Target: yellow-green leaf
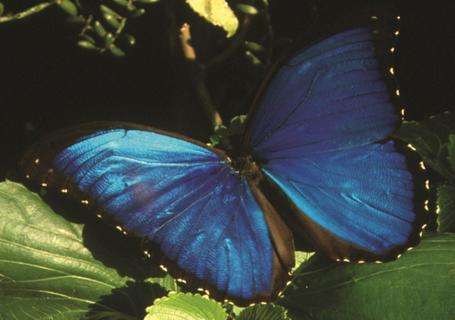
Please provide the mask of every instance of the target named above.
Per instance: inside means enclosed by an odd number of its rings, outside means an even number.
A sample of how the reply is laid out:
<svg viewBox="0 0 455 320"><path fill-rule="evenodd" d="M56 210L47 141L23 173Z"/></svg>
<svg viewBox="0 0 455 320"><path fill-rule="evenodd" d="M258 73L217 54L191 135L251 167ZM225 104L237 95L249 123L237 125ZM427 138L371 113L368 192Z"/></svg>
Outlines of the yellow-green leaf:
<svg viewBox="0 0 455 320"><path fill-rule="evenodd" d="M294 270L298 268L301 264L309 260L315 253L316 252L309 252L295 251L295 265Z"/></svg>
<svg viewBox="0 0 455 320"><path fill-rule="evenodd" d="M144 263L132 251L125 238L112 236L101 232L104 225L91 223L86 225L70 221L55 212L36 194L29 191L22 185L8 181L0 183L0 319L37 319L68 320L91 319L138 319L147 304L160 294L155 296L151 285L140 282L134 282L136 278L141 279L148 274L149 265ZM65 212L66 217L80 217L80 212ZM160 286L157 280L155 287Z"/></svg>
<svg viewBox="0 0 455 320"><path fill-rule="evenodd" d="M78 10L76 6L72 1L68 0L62 0L57 2L58 6L67 13L71 16L75 17L78 13Z"/></svg>
<svg viewBox="0 0 455 320"><path fill-rule="evenodd" d="M258 10L253 6L246 4L238 4L237 7L238 10L243 13L249 15L256 15L258 12Z"/></svg>
<svg viewBox="0 0 455 320"><path fill-rule="evenodd" d="M107 32L103 25L98 21L96 21L93 23L93 27L96 33L99 37L104 38L106 36Z"/></svg>
<svg viewBox="0 0 455 320"><path fill-rule="evenodd" d="M238 20L233 11L225 0L185 0L191 8L202 17L206 19L210 23L216 26L223 28L227 33L227 37L234 35L238 28L239 24Z"/></svg>
<svg viewBox="0 0 455 320"><path fill-rule="evenodd" d="M79 41L78 42L78 46L82 48L87 49L94 50L98 48L91 42L87 40L81 40Z"/></svg>
<svg viewBox="0 0 455 320"><path fill-rule="evenodd" d="M185 294L172 292L166 297L156 300L152 306L146 309L148 313L144 320L193 320L223 320L227 319L227 315L219 303L197 294L194 295L189 293Z"/></svg>
<svg viewBox="0 0 455 320"><path fill-rule="evenodd" d="M113 44L112 43L109 47L109 52L110 50L111 54L117 57L121 57L125 56L125 52L121 49Z"/></svg>

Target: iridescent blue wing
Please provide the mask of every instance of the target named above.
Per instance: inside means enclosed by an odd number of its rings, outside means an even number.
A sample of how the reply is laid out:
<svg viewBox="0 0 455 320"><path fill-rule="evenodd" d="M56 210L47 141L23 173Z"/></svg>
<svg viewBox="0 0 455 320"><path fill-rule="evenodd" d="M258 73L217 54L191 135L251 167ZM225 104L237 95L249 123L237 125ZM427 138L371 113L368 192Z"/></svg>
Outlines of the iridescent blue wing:
<svg viewBox="0 0 455 320"><path fill-rule="evenodd" d="M412 243L420 231L421 222L414 205L414 181L406 163L405 157L397 151L393 142L384 140L395 130L400 120L390 99L390 95L379 67L371 34L368 29L354 29L333 36L303 51L280 69L271 82L249 124L246 141L267 177L292 201L297 217L302 226L301 233L317 247L335 259L390 259Z"/></svg>
<svg viewBox="0 0 455 320"><path fill-rule="evenodd" d="M44 186L57 188L63 192L72 194L82 202L101 208L124 229L138 236L145 237L158 247L165 259L180 276L206 289L215 290L219 298L228 298L240 301L263 300L273 298L284 285L290 266L282 267L282 255L273 247L280 243L279 237L272 235L267 224L274 219L275 213L268 209L266 202L256 199L261 197L245 178L235 173L221 151L207 148L203 144L177 137L145 127L123 124L92 124L62 131L44 139L28 150L21 162L21 167L29 178L39 181ZM293 246L285 245L285 250L293 250Z"/></svg>

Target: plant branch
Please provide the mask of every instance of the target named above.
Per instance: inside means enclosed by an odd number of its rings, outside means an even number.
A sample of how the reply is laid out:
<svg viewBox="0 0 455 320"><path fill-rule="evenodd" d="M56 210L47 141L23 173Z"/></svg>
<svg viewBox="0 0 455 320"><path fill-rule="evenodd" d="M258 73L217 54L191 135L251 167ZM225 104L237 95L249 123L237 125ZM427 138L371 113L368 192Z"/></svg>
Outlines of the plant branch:
<svg viewBox="0 0 455 320"><path fill-rule="evenodd" d="M191 39L190 24L184 23L180 30L180 38L183 54L189 66L193 82L193 85L198 96L201 104L205 111L213 128L215 128L222 125L222 119L219 113L213 103L209 92L205 82L205 71L198 63L196 53L191 43Z"/></svg>
<svg viewBox="0 0 455 320"><path fill-rule="evenodd" d="M209 69L214 67L220 64L229 58L243 43L246 34L249 29L251 20L251 16L247 15L244 15L239 27L236 33L232 39L228 47L224 50L217 56L208 61L204 64L204 68Z"/></svg>
<svg viewBox="0 0 455 320"><path fill-rule="evenodd" d="M29 8L17 13L3 16L0 17L0 23L4 23L12 21L20 20L26 18L30 16L38 13L57 3L57 1L53 0L55 1L51 1L39 4Z"/></svg>

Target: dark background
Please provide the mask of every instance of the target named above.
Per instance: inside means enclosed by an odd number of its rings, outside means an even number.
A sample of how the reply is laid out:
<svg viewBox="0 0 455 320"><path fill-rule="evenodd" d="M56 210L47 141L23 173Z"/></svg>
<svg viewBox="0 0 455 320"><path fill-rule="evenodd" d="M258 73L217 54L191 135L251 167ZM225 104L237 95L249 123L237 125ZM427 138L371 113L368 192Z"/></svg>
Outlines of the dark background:
<svg viewBox="0 0 455 320"><path fill-rule="evenodd" d="M13 167L18 155L23 148L41 135L58 128L87 121L102 120L117 120L139 122L163 129L175 131L206 141L211 133L203 111L199 106L177 47L170 20L161 3L149 9L147 14L132 24L129 30L137 37L137 45L121 59L95 54L79 49L76 45L77 30L65 23L65 14L57 8L23 21L0 25L0 129L1 157L0 165L2 176ZM350 19L349 14L363 4L388 4L388 8L380 13L392 16L401 15L400 32L395 59L397 82L400 88L403 104L407 109L407 119L421 119L455 107L455 23L454 19L455 5L449 1L335 1L271 0L271 17L276 39L297 39L308 30L328 23L340 17ZM230 60L209 74L208 84L225 120L238 113L246 113L253 95L248 86L256 89L258 82L250 81L251 74L247 75L242 61ZM199 32L211 34L195 43L202 56L223 48L222 35L186 9L177 12L177 22L188 20L193 22ZM254 25L246 39L255 35Z"/></svg>

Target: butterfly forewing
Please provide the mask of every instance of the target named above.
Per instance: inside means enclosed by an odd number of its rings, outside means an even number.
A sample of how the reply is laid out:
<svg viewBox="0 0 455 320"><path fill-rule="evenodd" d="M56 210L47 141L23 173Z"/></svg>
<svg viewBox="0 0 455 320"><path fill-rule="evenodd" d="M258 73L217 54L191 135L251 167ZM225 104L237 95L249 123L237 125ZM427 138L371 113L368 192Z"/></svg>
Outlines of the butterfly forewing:
<svg viewBox="0 0 455 320"><path fill-rule="evenodd" d="M120 123L101 123L67 129L45 138L29 149L21 161L21 166L25 174L48 188L66 191L81 201L85 201L102 210L125 230L136 235L148 238L177 270L179 275L206 289L215 290L215 297L230 299L242 303L272 299L282 289L288 277L287 273L292 266L282 267L273 241L263 209L257 198L257 190L254 195L247 178L235 173L221 151L207 148L200 143L176 137L144 127ZM293 253L291 245L287 251Z"/></svg>

